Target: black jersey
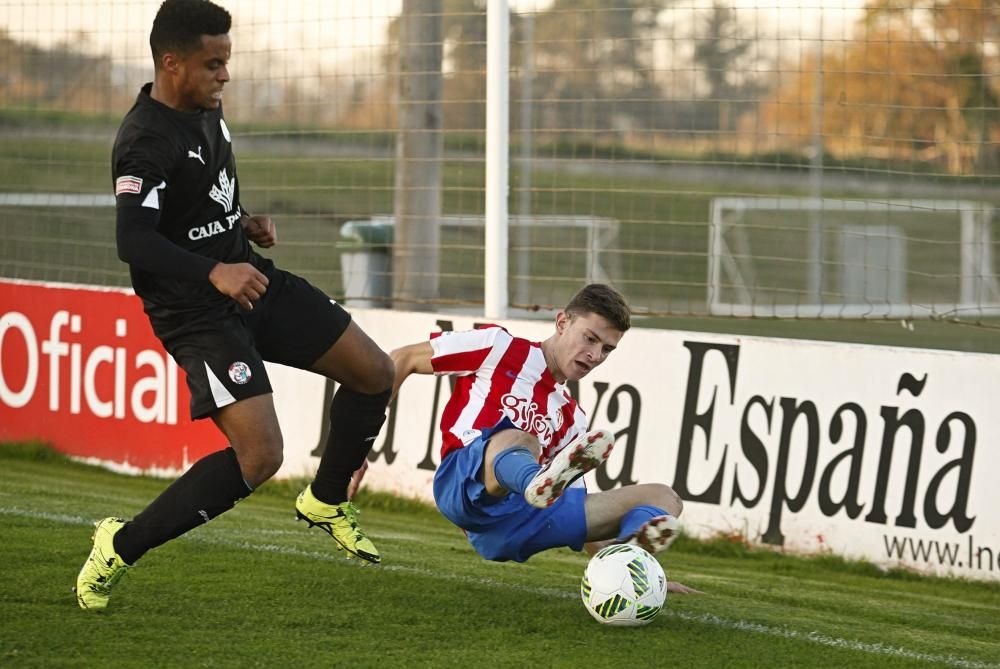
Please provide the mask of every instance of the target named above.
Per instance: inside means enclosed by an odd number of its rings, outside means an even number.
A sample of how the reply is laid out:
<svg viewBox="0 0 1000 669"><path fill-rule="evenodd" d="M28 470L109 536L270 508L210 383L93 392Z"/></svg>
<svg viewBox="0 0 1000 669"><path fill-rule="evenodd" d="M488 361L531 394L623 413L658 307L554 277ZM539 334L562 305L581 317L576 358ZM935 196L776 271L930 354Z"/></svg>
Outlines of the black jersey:
<svg viewBox="0 0 1000 669"><path fill-rule="evenodd" d="M220 108L189 113L172 109L150 97L151 84L146 84L120 126L111 156L117 206L119 255L129 263L132 283L151 317L166 317L183 312L239 308L233 300L217 291L206 276L218 261L229 263L250 262L263 272L272 263L254 252L240 223L243 214L231 136Z"/></svg>

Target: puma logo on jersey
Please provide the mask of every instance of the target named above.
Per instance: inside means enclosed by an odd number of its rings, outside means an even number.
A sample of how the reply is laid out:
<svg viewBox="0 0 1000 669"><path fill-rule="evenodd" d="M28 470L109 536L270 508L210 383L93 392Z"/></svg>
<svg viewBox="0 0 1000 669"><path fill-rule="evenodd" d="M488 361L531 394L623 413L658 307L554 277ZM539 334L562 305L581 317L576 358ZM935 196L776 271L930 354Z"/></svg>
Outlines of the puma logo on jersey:
<svg viewBox="0 0 1000 669"><path fill-rule="evenodd" d="M225 167L219 172L219 182L218 186L213 185L209 193L210 198L220 204L226 212L232 210L236 183L235 178L230 180L228 176Z"/></svg>
<svg viewBox="0 0 1000 669"><path fill-rule="evenodd" d="M197 152L188 149L188 158L195 158L205 166L205 162L201 154L202 148L199 144Z"/></svg>

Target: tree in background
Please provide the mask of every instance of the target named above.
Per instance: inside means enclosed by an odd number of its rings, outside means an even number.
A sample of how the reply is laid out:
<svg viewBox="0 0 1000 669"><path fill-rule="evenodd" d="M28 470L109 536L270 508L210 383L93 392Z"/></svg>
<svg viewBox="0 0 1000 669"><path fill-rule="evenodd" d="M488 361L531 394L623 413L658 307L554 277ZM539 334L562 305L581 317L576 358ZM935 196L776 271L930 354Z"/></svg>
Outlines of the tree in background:
<svg viewBox="0 0 1000 669"><path fill-rule="evenodd" d="M700 34L695 36L694 62L703 68L709 88L708 99L715 117L715 127L724 133L732 129L732 120L752 104L752 100L759 92L759 86L752 76L753 49L756 40L743 34L738 14L735 9L716 0L704 21Z"/></svg>
<svg viewBox="0 0 1000 669"><path fill-rule="evenodd" d="M486 12L486 0L442 0L441 27L443 39L443 76L444 127L453 130L483 130L485 126ZM382 88L394 91L398 88L400 17L396 16L388 21L386 45L381 58L382 69L389 74ZM392 95L384 95L376 88L368 91L373 100L377 100L377 105L391 104ZM370 110L363 110L360 116L370 116Z"/></svg>
<svg viewBox="0 0 1000 669"><path fill-rule="evenodd" d="M48 48L15 39L5 30L0 27L0 107L8 109L20 109L106 113L112 112L134 96L134 91L125 91L115 86L113 65L108 55L95 56L87 53L88 37L85 33L79 33L67 40Z"/></svg>
<svg viewBox="0 0 1000 669"><path fill-rule="evenodd" d="M667 23L667 13L675 1L639 2L634 0L557 0L532 14L512 12L510 33L511 107L517 109L523 101L522 77L531 77L532 114L530 121L532 130L544 137L567 140L585 134L588 142L620 142L642 132L641 145L648 148L648 133L664 135L684 131L717 130L753 104L761 88L757 79L757 37L744 35L737 11L718 1L700 26L680 25L676 34ZM444 63L444 127L451 131L483 131L485 118L486 74L486 0L444 0L441 14ZM398 66L399 17L390 19L382 64L389 77L383 85L392 90ZM694 67L702 69L709 84L706 97L678 84L677 74L686 79L693 70L685 52L671 47L695 40ZM359 104L357 118L374 118L375 107L383 110L391 96L378 95L378 88L368 87L369 104ZM519 130L521 117L514 112L511 129ZM524 67L529 57L531 72Z"/></svg>
<svg viewBox="0 0 1000 669"><path fill-rule="evenodd" d="M604 131L619 126L652 126L663 95L655 80L653 54L661 13L674 1L640 2L634 0L557 0L531 16L534 25L532 45L525 45L524 16L511 12L510 65L513 79L522 76L523 49L533 49L534 83L537 129L560 133L571 129ZM486 0L443 0L445 128L479 130L484 129L486 81ZM398 17L389 21L387 47L383 60L386 70L395 72L395 46L398 41ZM521 88L514 80L510 88L512 105L518 104Z"/></svg>
<svg viewBox="0 0 1000 669"><path fill-rule="evenodd" d="M449 129L464 130L483 130L485 125L486 69L486 39L487 33L485 0L445 0L442 32L444 37L445 71L444 95L445 105L445 124Z"/></svg>
<svg viewBox="0 0 1000 669"><path fill-rule="evenodd" d="M654 50L659 34L661 13L672 4L672 0L641 2L634 0L556 0L535 16L535 89L538 93L539 127L560 133L581 131L593 136L594 131L600 131L655 127L663 95L657 83Z"/></svg>
<svg viewBox="0 0 1000 669"><path fill-rule="evenodd" d="M1000 31L1000 0L950 0L930 3L913 0L870 0L856 29L858 36L847 42L824 45L822 54L812 53L788 77L781 77L772 95L758 109L759 132L765 135L771 149L800 149L809 145L813 134L814 104L823 104L821 132L825 150L839 157L859 156L932 162L957 175L997 166L998 81L998 55L987 44L996 44ZM817 98L817 75L822 57L822 98Z"/></svg>

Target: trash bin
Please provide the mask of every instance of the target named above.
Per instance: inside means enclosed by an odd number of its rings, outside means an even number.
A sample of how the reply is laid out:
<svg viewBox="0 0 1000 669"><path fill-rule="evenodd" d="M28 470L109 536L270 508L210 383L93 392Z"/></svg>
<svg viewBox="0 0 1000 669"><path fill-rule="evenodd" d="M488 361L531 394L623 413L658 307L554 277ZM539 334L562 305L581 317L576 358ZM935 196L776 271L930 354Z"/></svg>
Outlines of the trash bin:
<svg viewBox="0 0 1000 669"><path fill-rule="evenodd" d="M390 306L392 276L392 247L394 221L390 218L349 221L342 225L337 246L340 252L344 301L345 306L385 308Z"/></svg>

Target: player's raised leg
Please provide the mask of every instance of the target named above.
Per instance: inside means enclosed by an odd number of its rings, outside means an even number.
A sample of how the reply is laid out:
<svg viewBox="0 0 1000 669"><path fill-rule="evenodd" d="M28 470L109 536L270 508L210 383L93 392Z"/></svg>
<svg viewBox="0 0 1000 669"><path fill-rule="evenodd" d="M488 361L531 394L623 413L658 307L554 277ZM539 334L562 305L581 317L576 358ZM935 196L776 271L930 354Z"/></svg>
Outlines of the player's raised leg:
<svg viewBox="0 0 1000 669"><path fill-rule="evenodd" d="M536 436L513 427L513 424L507 421L487 430L486 438L487 444L483 456L482 481L488 494L494 497L502 497L510 493L524 494L530 482L541 468L538 461L541 451L541 447Z"/></svg>
<svg viewBox="0 0 1000 669"><path fill-rule="evenodd" d="M654 554L667 548L677 536L680 530L678 519L683 510L683 504L679 496L668 485L656 483L632 485L608 491L586 495L585 508L587 518L588 542L626 543L637 545Z"/></svg>
<svg viewBox="0 0 1000 669"><path fill-rule="evenodd" d="M97 522L92 537L93 548L78 575L75 590L78 603L81 608L94 610L106 608L112 589L131 567L116 552L113 545L113 536L126 524L122 518L109 517Z"/></svg>
<svg viewBox="0 0 1000 669"><path fill-rule="evenodd" d="M614 444L614 436L606 430L594 430L582 434L558 453L534 475L524 492L525 498L532 506L539 508L551 506L571 483L604 462L610 454Z"/></svg>
<svg viewBox="0 0 1000 669"><path fill-rule="evenodd" d="M353 473L362 467L384 421L394 376L392 360L363 331L356 323L351 322L345 331L311 369L341 383L331 403L329 436L315 479L298 497L296 503L297 518L306 520L310 527L316 526L328 533L348 553L374 563L380 562L381 554L358 524L358 510L348 498L348 488Z"/></svg>
<svg viewBox="0 0 1000 669"><path fill-rule="evenodd" d="M605 430L597 430L581 434L556 455L545 466L538 463L541 448L536 436L512 427L505 430L501 424L496 432L490 436L484 459L483 480L487 492L494 496L503 496L510 492L522 494L529 503L538 508L546 508L555 502L572 482L601 464L609 455L613 446L613 436Z"/></svg>
<svg viewBox="0 0 1000 669"><path fill-rule="evenodd" d="M111 590L129 568L147 552L222 514L248 495L277 471L282 461L282 442L271 394L267 393L236 402L220 409L211 416L232 444L229 448L207 455L194 464L130 521L110 517L99 522L94 533L92 550L77 578L76 591L78 602L83 609L101 609L107 606Z"/></svg>

